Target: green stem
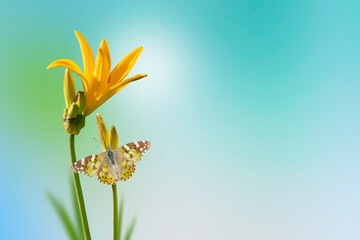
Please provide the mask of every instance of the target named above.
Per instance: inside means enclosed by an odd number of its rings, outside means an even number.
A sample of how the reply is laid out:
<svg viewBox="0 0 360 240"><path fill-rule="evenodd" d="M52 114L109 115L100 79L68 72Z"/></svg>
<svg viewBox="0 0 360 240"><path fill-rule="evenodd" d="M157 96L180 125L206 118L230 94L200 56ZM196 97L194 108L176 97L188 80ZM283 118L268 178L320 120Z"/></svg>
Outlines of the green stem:
<svg viewBox="0 0 360 240"><path fill-rule="evenodd" d="M74 183L76 191L77 198L81 216L82 225L85 238L85 240L91 240L90 232L86 214L85 205L81 186L79 176L77 173L73 173ZM75 146L74 139L75 135L71 134L70 135L70 141L69 139L70 145L70 147L71 159L73 165L76 161Z"/></svg>
<svg viewBox="0 0 360 240"><path fill-rule="evenodd" d="M113 224L114 232L114 240L118 240L119 239L118 236L118 205L117 192L117 188L116 183L112 185L113 195L113 200L114 216L114 226Z"/></svg>

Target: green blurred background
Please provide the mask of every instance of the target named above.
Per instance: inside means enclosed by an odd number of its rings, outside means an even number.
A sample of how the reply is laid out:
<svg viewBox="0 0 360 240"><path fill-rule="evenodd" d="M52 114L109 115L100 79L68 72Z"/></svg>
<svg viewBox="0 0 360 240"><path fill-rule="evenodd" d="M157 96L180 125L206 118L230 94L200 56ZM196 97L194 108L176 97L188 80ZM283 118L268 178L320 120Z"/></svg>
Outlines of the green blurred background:
<svg viewBox="0 0 360 240"><path fill-rule="evenodd" d="M46 191L50 191L71 208L68 138L61 121L64 104L62 85L64 68L46 70L47 65L58 58L73 59L82 69L82 58L74 30L83 34L95 53L102 39L108 39L113 65L138 46L144 46L144 50L130 74L147 73L148 77L126 87L95 112L101 113L108 126L114 124L118 128L120 144L138 140L150 140L153 146L138 165L135 173L129 181L118 184L119 194L124 197L126 224L136 215L138 222L132 239L275 239L360 239L359 153L360 51L360 2L355 0L305 1L283 1L255 0L215 1L105 1L2 1L0 12L2 36L0 40L1 113L0 136L2 156L0 230L0 239L66 239L66 234L61 223L46 197ZM110 187L98 183L96 179L81 176L91 232L94 239L112 239L112 193ZM95 117L94 113L87 118L86 127L76 139L77 158L101 151L101 145L92 138L98 138Z"/></svg>

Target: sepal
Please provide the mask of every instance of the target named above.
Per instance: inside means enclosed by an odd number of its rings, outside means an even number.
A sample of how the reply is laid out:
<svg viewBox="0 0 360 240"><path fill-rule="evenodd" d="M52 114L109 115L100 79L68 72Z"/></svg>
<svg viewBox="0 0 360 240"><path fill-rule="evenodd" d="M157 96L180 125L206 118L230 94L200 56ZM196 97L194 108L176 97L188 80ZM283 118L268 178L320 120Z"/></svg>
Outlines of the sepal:
<svg viewBox="0 0 360 240"><path fill-rule="evenodd" d="M84 92L80 91L79 91L76 97L76 103L78 107L78 113L84 115L84 114L86 110L86 98Z"/></svg>

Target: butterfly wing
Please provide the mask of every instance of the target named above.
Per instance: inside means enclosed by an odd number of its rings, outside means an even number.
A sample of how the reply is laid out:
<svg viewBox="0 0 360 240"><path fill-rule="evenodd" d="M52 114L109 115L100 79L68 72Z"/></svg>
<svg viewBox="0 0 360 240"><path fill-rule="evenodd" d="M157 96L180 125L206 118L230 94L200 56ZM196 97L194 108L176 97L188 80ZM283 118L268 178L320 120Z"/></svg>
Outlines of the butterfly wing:
<svg viewBox="0 0 360 240"><path fill-rule="evenodd" d="M82 173L88 176L93 177L98 170L101 164L106 157L106 154L104 153L101 153L97 154L91 155L81 159L76 162L71 166L71 170L76 173Z"/></svg>
<svg viewBox="0 0 360 240"><path fill-rule="evenodd" d="M124 158L129 161L136 163L141 160L142 157L145 152L150 148L151 144L149 141L136 141L138 142L134 142L126 144L116 149L115 150L115 154L120 153L122 154L123 158Z"/></svg>
<svg viewBox="0 0 360 240"><path fill-rule="evenodd" d="M121 170L120 173L120 180L125 181L131 177L135 170L137 161L140 161L144 153L149 149L151 145L150 142L146 141L136 141L138 142L134 142L126 144L114 150L115 154L115 155L118 161L120 161Z"/></svg>
<svg viewBox="0 0 360 240"><path fill-rule="evenodd" d="M124 158L122 158L121 161L121 167L120 176L120 180L125 181L131 177L135 170L136 166L137 165L133 162L129 161Z"/></svg>
<svg viewBox="0 0 360 240"><path fill-rule="evenodd" d="M101 164L97 172L97 179L102 183L106 184L111 185L117 182L119 179L118 175L119 175L114 167L110 165L108 159L105 159Z"/></svg>

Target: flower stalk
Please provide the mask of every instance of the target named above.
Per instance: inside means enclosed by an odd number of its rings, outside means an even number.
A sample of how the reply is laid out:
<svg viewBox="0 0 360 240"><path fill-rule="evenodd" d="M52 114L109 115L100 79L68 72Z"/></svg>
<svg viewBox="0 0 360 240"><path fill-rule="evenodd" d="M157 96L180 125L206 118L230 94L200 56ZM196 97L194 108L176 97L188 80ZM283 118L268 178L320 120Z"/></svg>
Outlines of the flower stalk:
<svg viewBox="0 0 360 240"><path fill-rule="evenodd" d="M85 240L91 240L91 237L88 222L86 213L84 200L82 190L78 173L73 173L74 183L78 202L78 206L79 206L82 224ZM70 140L69 138L70 148L71 160L72 164L76 162L75 145L75 135L71 134L70 135Z"/></svg>
<svg viewBox="0 0 360 240"><path fill-rule="evenodd" d="M118 202L117 191L117 187L116 183L112 185L113 199L113 222L114 240L118 240L119 238L118 218Z"/></svg>

